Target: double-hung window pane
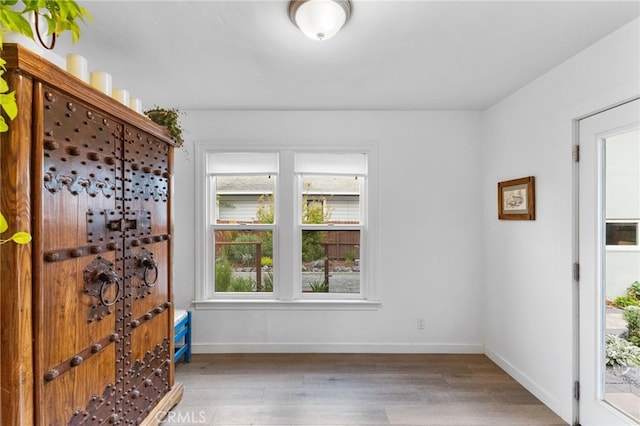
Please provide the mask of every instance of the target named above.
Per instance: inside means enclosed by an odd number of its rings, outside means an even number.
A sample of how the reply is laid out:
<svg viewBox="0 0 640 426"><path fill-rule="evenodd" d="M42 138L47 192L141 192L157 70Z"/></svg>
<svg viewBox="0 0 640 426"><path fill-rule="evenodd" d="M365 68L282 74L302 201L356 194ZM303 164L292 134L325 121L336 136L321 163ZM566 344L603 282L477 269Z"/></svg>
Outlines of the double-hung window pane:
<svg viewBox="0 0 640 426"><path fill-rule="evenodd" d="M363 222L361 189L364 187L366 158L360 154L322 154L304 153L296 158L296 170L298 174L299 226L300 231L301 285L302 293L328 293L361 294L361 286L362 230Z"/></svg>
<svg viewBox="0 0 640 426"><path fill-rule="evenodd" d="M277 168L277 158L275 154L213 153L207 158L207 164L210 175L215 204L209 211L213 211L212 226L215 264L214 281L214 289L216 293L242 293L273 292L273 240L275 221L274 205Z"/></svg>

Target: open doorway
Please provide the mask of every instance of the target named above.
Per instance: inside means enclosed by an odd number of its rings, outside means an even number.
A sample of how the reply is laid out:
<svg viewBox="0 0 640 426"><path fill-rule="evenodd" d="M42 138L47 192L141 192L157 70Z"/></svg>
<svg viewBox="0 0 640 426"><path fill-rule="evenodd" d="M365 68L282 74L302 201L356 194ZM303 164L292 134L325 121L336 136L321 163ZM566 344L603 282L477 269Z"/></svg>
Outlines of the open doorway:
<svg viewBox="0 0 640 426"><path fill-rule="evenodd" d="M640 246L638 231L640 219L640 100L636 100L579 121L580 160L578 170L578 218L577 247L580 273L579 282L579 382L580 386L579 417L581 425L613 425L640 424Z"/></svg>

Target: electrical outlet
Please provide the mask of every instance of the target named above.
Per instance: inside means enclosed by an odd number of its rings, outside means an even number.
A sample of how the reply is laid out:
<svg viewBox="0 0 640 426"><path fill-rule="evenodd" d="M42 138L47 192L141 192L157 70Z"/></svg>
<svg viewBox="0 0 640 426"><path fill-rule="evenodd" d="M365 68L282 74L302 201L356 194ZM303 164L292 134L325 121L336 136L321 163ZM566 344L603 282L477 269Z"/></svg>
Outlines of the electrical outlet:
<svg viewBox="0 0 640 426"><path fill-rule="evenodd" d="M425 323L423 318L419 317L418 319L417 317L417 328L420 329L424 329L425 327Z"/></svg>

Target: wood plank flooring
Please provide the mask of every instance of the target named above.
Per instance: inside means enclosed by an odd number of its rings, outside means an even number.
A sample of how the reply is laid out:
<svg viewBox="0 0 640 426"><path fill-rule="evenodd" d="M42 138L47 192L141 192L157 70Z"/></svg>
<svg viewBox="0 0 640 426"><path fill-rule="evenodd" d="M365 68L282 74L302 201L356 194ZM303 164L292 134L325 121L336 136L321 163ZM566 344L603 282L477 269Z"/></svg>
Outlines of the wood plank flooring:
<svg viewBox="0 0 640 426"><path fill-rule="evenodd" d="M185 384L184 398L164 419L163 425L426 425L473 426L518 425L567 425L561 419L484 355L395 354L194 354L190 364L180 363L176 366L176 381Z"/></svg>

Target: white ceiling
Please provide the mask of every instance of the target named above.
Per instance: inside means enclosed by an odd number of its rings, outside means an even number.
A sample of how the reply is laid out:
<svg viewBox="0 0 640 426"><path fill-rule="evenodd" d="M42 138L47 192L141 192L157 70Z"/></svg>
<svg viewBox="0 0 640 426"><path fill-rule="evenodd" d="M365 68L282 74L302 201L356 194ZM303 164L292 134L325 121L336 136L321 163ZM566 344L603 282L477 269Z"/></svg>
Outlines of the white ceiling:
<svg viewBox="0 0 640 426"><path fill-rule="evenodd" d="M71 50L88 58L89 69L111 72L114 87L126 88L147 107L155 105L192 110L483 110L640 15L640 1L457 1L353 0L352 18L338 35L327 41L319 42L308 39L288 20L288 0L236 1L90 1L79 1L94 16L94 23L85 25L80 40L74 47L66 36L59 40L56 52L62 56Z"/></svg>

